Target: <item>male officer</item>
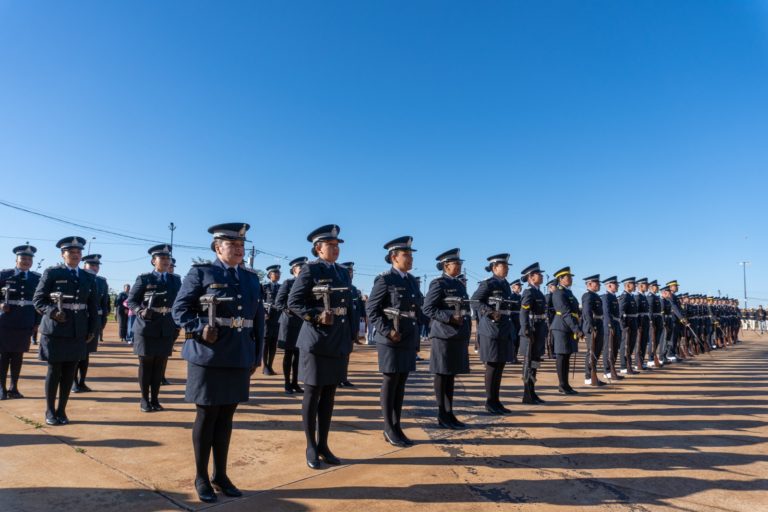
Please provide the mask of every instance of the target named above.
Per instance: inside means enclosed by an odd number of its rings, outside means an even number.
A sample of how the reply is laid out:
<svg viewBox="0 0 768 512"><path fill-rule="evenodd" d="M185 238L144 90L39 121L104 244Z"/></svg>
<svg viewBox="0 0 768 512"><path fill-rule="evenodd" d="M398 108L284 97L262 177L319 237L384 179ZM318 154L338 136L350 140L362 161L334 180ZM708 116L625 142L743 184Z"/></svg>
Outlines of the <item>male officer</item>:
<svg viewBox="0 0 768 512"><path fill-rule="evenodd" d="M658 294L659 290L659 286L656 280L649 282L649 290L646 294L646 300L648 301L651 318L650 320L651 336L650 341L651 343L647 366L651 368L661 367L662 363L658 357L661 342L664 330L663 311L661 299Z"/></svg>
<svg viewBox="0 0 768 512"><path fill-rule="evenodd" d="M124 305L124 301L127 299L128 293L130 290L130 284L125 284L122 291L117 295L114 302L115 314L115 318L118 323L119 337L120 341L126 341L127 337L128 317L127 309Z"/></svg>
<svg viewBox="0 0 768 512"><path fill-rule="evenodd" d="M141 392L140 409L143 413L164 410L159 401L159 390L166 365L179 331L171 315L171 308L181 287L181 277L169 272L172 247L167 244L159 244L148 249L151 259L151 263L154 268L152 272L140 274L130 291L127 300L128 307L135 313L133 352L139 357L138 378Z"/></svg>
<svg viewBox="0 0 768 512"><path fill-rule="evenodd" d="M557 279L552 279L546 283L547 294L545 294L546 306L547 328L546 350L547 358L550 359L555 359L554 350L554 335L551 329L552 322L555 316L555 310L552 301L552 294L555 290L557 286Z"/></svg>
<svg viewBox="0 0 768 512"><path fill-rule="evenodd" d="M536 375L544 352L548 333L547 312L546 298L539 288L543 281L543 276L538 261L523 269L521 273L521 281L530 284L522 294L520 316L520 334L521 338L520 349L525 358L523 368L524 393L521 403L530 404L545 403L535 392Z"/></svg>
<svg viewBox="0 0 768 512"><path fill-rule="evenodd" d="M522 283L520 279L516 279L510 283L511 292L511 296L509 304L510 316L513 325L511 335L511 345L508 352L507 363L519 364L518 354L520 342L520 311L521 303Z"/></svg>
<svg viewBox="0 0 768 512"><path fill-rule="evenodd" d="M592 369L595 369L595 378L597 374L596 368L603 350L604 338L603 308L601 299L597 292L600 290L600 274L595 274L584 279L587 290L582 296L582 330L585 334L586 339L587 353L584 366L585 384L595 386L605 386L604 382L596 378L592 380Z"/></svg>
<svg viewBox="0 0 768 512"><path fill-rule="evenodd" d="M678 343L681 332L684 326L689 323L680 307L679 299L676 295L679 285L675 279L666 283L666 287L669 294L669 298L670 320L668 326L669 330L666 356L666 362L677 362Z"/></svg>
<svg viewBox="0 0 768 512"><path fill-rule="evenodd" d="M308 257L299 257L290 261L290 271L293 277L284 281L279 290L276 300L275 305L281 313L278 337L278 346L284 350L283 367L285 393L291 395L295 393L304 393L298 383L299 350L296 344L303 320L288 309L288 298L296 277L307 262Z"/></svg>
<svg viewBox="0 0 768 512"><path fill-rule="evenodd" d="M0 400L24 398L17 388L23 361L23 353L29 351L31 336L36 336L41 317L35 310L32 298L41 275L30 270L36 248L30 245L23 245L13 248L16 259L15 268L0 271ZM9 367L11 375L10 389L5 386Z"/></svg>
<svg viewBox="0 0 768 512"><path fill-rule="evenodd" d="M228 223L213 226L208 230L213 236L211 248L217 256L213 262L193 265L184 280L174 303L172 311L174 322L185 329L185 343L181 355L188 362L185 401L196 404L197 413L192 431L196 470L195 486L199 499L204 502L213 502L217 500L214 487L227 496L238 497L243 494L227 477L227 460L233 424L233 417L238 404L249 400L250 378L260 363L264 332L264 309L262 301L262 289L257 273L241 265L245 254L244 243L249 225L244 223ZM213 478L209 479L208 464L212 450L214 461Z"/></svg>
<svg viewBox="0 0 768 512"><path fill-rule="evenodd" d="M638 347L636 357L638 371L642 369L647 370L647 366L645 360L645 356L650 336L650 330L651 316L650 305L646 296L648 289L648 279L644 277L636 280L636 284L637 288L634 294L635 302L636 300L638 318L637 322L638 328Z"/></svg>
<svg viewBox="0 0 768 512"><path fill-rule="evenodd" d="M486 411L493 415L502 415L512 412L500 402L500 389L505 365L510 358L508 351L513 347L512 334L513 324L510 318L510 305L512 298L512 293L506 278L508 274L510 253L500 253L487 258L489 263L485 270L492 272L492 276L480 282L478 287L472 298L476 305L475 310L478 316L477 336L481 361L485 363Z"/></svg>
<svg viewBox="0 0 768 512"><path fill-rule="evenodd" d="M353 341L357 344L359 344L359 330L360 320L366 317L365 307L362 298L362 294L352 283L350 288L352 298L351 299L352 320L350 326L352 331ZM348 270L351 284L354 277L354 262L348 261L340 265ZM340 384L341 387L353 387L353 385L347 377Z"/></svg>
<svg viewBox="0 0 768 512"><path fill-rule="evenodd" d="M66 414L66 406L74 379L76 366L87 354L87 344L97 336L101 326L101 320L98 314L98 295L96 281L93 275L78 268L82 257L82 250L86 242L83 237L66 237L55 245L61 250L63 264L45 269L33 296L35 307L43 316L40 328L40 359L49 363L45 384L46 404L45 422L49 425L65 425L70 422ZM56 404L57 391L59 395L58 408Z"/></svg>
<svg viewBox="0 0 768 512"><path fill-rule="evenodd" d="M276 300L280 287L279 281L281 274L280 269L280 265L271 265L266 268L268 282L263 285L264 306L266 311L265 326L264 352L263 361L264 366L262 374L270 376L277 374L272 367L276 353L279 328L280 312L276 306Z"/></svg>
<svg viewBox="0 0 768 512"><path fill-rule="evenodd" d="M601 281L606 287L606 291L601 297L603 305L603 322L605 335L605 339L603 356L604 378L611 380L624 379L615 370L615 366L619 352L620 342L622 335L622 327L620 319L620 311L618 299L615 295L618 288L618 281L616 276L612 276Z"/></svg>
<svg viewBox="0 0 768 512"><path fill-rule="evenodd" d="M570 362L571 355L578 352L578 339L585 337L581 327L581 323L579 303L570 289L573 281L573 275L567 266L555 272L554 276L558 283L552 294L552 303L555 310L555 315L551 325L554 342L554 351L556 355L556 366L559 383L558 390L561 394L573 395L579 393L570 386L569 380Z"/></svg>
<svg viewBox="0 0 768 512"><path fill-rule="evenodd" d="M620 374L634 374L635 372L632 367L632 357L637 337L638 328L637 325L637 303L632 295L635 289L635 277L627 277L620 282L624 285L624 291L618 299L619 303L620 318L622 330L621 345L619 351L622 357L620 363L621 368Z"/></svg>
<svg viewBox="0 0 768 512"><path fill-rule="evenodd" d="M73 393L90 392L91 388L86 385L85 381L89 366L89 357L90 353L96 352L105 326L110 309L109 288L106 279L98 275L101 263L101 254L86 255L82 259L84 266L84 270L94 276L96 281L96 286L100 329L95 338L88 343L85 358L78 362L72 390Z"/></svg>

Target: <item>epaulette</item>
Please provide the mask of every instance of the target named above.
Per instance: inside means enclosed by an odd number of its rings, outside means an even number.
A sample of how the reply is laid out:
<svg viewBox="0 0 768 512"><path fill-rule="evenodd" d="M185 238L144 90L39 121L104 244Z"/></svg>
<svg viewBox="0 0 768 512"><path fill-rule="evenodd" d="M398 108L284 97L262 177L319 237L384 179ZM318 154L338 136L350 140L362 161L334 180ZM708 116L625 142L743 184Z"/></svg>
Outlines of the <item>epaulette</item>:
<svg viewBox="0 0 768 512"><path fill-rule="evenodd" d="M138 276L141 277L141 278L150 276L153 273L151 272L146 272L148 273L143 273Z"/></svg>
<svg viewBox="0 0 768 512"><path fill-rule="evenodd" d="M101 279L105 281L105 282L107 281L105 277L98 275L96 275L97 280L98 279Z"/></svg>
<svg viewBox="0 0 768 512"><path fill-rule="evenodd" d="M203 267L212 265L212 261L210 261L206 260L208 261L203 261L197 262L192 264L192 267Z"/></svg>
<svg viewBox="0 0 768 512"><path fill-rule="evenodd" d="M39 277L41 277L41 274L35 271L29 271L30 273Z"/></svg>
<svg viewBox="0 0 768 512"><path fill-rule="evenodd" d="M258 271L255 269L254 269L247 267L241 267L241 269L252 273L258 275Z"/></svg>

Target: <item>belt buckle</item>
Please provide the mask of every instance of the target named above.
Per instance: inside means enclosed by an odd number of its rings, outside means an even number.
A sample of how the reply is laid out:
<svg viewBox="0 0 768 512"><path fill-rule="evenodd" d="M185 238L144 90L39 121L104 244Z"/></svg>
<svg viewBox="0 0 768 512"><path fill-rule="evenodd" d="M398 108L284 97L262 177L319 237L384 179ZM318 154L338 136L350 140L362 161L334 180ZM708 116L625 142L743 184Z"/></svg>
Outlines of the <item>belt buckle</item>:
<svg viewBox="0 0 768 512"><path fill-rule="evenodd" d="M231 327L234 328L242 328L243 326L244 319L241 317L235 317L231 318Z"/></svg>

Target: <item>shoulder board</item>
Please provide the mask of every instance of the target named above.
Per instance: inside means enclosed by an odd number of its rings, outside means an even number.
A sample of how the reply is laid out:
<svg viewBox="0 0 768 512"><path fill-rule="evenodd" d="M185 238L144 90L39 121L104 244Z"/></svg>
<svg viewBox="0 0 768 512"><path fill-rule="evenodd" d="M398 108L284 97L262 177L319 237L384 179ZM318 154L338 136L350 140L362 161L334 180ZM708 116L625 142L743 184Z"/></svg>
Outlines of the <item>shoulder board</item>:
<svg viewBox="0 0 768 512"><path fill-rule="evenodd" d="M203 262L194 263L193 262L192 267L200 267L211 266L213 262L209 261L201 261Z"/></svg>
<svg viewBox="0 0 768 512"><path fill-rule="evenodd" d="M146 272L148 273L143 273L138 276L140 277L148 277L153 273L149 272Z"/></svg>
<svg viewBox="0 0 768 512"><path fill-rule="evenodd" d="M384 271L377 275L377 277L383 277L391 274L393 272L389 271Z"/></svg>
<svg viewBox="0 0 768 512"><path fill-rule="evenodd" d="M102 280L106 282L108 280L105 277L98 275L97 274L96 278Z"/></svg>
<svg viewBox="0 0 768 512"><path fill-rule="evenodd" d="M41 276L41 274L35 271L29 271L31 274L39 277Z"/></svg>
<svg viewBox="0 0 768 512"><path fill-rule="evenodd" d="M254 274L258 274L258 272L254 269L253 269L246 267L241 267L241 270L244 270Z"/></svg>

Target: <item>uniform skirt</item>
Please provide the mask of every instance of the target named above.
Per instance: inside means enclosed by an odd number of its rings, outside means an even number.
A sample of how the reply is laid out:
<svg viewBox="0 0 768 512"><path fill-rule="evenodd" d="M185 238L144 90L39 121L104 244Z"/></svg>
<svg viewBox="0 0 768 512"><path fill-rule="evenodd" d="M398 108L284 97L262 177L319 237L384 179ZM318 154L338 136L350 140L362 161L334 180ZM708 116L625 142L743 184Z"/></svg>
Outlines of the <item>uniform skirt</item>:
<svg viewBox="0 0 768 512"><path fill-rule="evenodd" d="M29 328L15 329L5 327L0 332L0 352L28 352L30 348L31 340L33 329Z"/></svg>
<svg viewBox="0 0 768 512"><path fill-rule="evenodd" d="M187 402L203 405L228 405L249 401L250 375L250 369L233 367L216 367L202 366L188 362L188 368L185 398Z"/></svg>
<svg viewBox="0 0 768 512"><path fill-rule="evenodd" d="M507 361L508 346L512 343L510 339L494 338L482 335L478 335L479 357L480 361L485 362L498 363Z"/></svg>
<svg viewBox="0 0 768 512"><path fill-rule="evenodd" d="M437 374L452 375L469 373L470 369L469 364L468 340L449 340L433 337L431 340L430 363L430 373Z"/></svg>
<svg viewBox="0 0 768 512"><path fill-rule="evenodd" d="M173 337L157 338L147 338L136 336L134 336L133 353L138 356L165 357L169 357L172 355L175 338Z"/></svg>
<svg viewBox="0 0 768 512"><path fill-rule="evenodd" d="M299 350L299 367L298 376L299 380L308 385L315 386L337 385L346 379L349 356L343 356L336 357L314 354L306 350Z"/></svg>
<svg viewBox="0 0 768 512"><path fill-rule="evenodd" d="M411 348L403 348L390 346L382 343L377 343L379 371L382 373L406 373L415 371L416 367L416 351Z"/></svg>
<svg viewBox="0 0 768 512"><path fill-rule="evenodd" d="M39 356L40 360L50 363L75 362L85 359L87 353L85 340L79 339L55 337L50 337L45 335L41 335L40 340Z"/></svg>

